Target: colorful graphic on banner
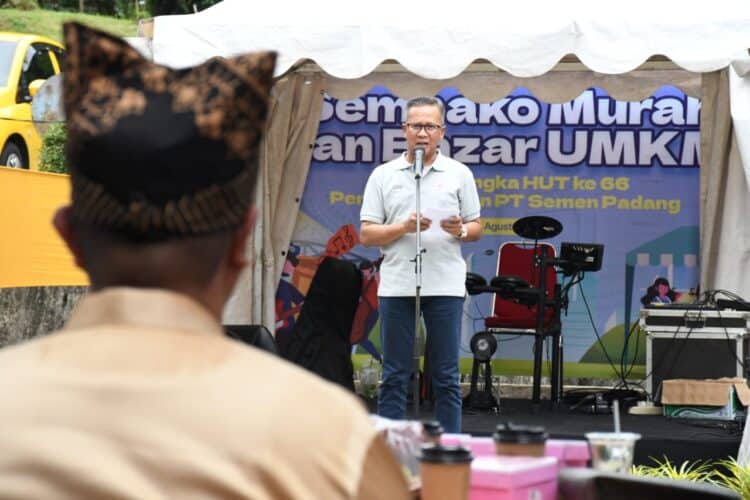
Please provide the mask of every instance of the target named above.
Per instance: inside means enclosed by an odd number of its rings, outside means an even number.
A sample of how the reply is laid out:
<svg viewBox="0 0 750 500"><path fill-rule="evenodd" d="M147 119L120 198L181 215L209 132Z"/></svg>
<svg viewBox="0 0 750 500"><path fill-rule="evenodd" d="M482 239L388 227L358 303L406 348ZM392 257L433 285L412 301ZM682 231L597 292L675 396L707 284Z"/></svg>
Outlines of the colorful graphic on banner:
<svg viewBox="0 0 750 500"><path fill-rule="evenodd" d="M547 241L559 251L561 241L604 244L604 262L600 272L586 274L582 283L571 288L567 313L563 315L565 362L607 362L596 338L601 335L605 345L622 344L623 332L634 324L644 294L659 276L685 298L698 285L699 120L700 102L667 85L641 102L616 101L599 88L588 89L572 102L549 104L540 101L521 87L503 99L490 103L475 103L449 87L438 94L445 104L447 129L440 151L468 165L474 172L482 205L483 238L462 248L469 270L490 279L496 275L498 250L503 242L521 240L511 229L517 219L530 215L552 216L564 225L560 235ZM325 254L329 239L349 223L359 228L359 213L364 185L374 167L404 152L405 143L401 129L406 102L379 86L360 98L346 101L325 97L321 122L293 239L294 260L305 265L296 269L306 276L315 270L301 261ZM467 298L462 336L462 356L470 357L469 338L483 327L483 317L490 315L491 296L484 294ZM361 332L370 331L367 351L377 350L377 311L371 286L354 329L360 342L368 338ZM378 250L356 244L339 252L340 257L363 263L367 274L376 285ZM496 359L532 360L531 337L522 337L501 343ZM296 272L284 277L283 296L278 315L284 316L286 304L298 304L288 285L295 283ZM619 358L620 351L608 353Z"/></svg>

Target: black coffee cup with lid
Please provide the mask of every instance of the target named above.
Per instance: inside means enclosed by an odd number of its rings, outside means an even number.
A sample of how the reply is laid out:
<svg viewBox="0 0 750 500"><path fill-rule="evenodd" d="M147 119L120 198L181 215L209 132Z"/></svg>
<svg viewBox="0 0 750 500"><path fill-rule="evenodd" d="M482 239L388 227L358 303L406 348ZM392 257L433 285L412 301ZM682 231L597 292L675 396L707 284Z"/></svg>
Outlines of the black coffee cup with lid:
<svg viewBox="0 0 750 500"><path fill-rule="evenodd" d="M430 420L422 421L422 436L425 443L439 444L441 436L444 430L440 423L438 421Z"/></svg>
<svg viewBox="0 0 750 500"><path fill-rule="evenodd" d="M509 422L498 425L493 437L496 447L497 454L504 455L544 456L545 450L545 443L548 438L548 434L542 426L522 426L513 424Z"/></svg>
<svg viewBox="0 0 750 500"><path fill-rule="evenodd" d="M422 446L419 457L420 462L425 463L452 464L469 463L474 459L469 449L459 446L439 446Z"/></svg>

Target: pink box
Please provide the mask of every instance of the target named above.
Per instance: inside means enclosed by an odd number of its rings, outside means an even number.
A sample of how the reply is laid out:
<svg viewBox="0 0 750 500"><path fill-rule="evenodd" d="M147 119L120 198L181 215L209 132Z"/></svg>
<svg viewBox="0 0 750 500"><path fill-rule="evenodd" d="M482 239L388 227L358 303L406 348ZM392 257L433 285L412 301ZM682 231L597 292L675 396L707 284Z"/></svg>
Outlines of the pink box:
<svg viewBox="0 0 750 500"><path fill-rule="evenodd" d="M469 442L471 438L471 434L459 434L445 433L441 435L441 444L444 446L458 446L469 447Z"/></svg>
<svg viewBox="0 0 750 500"><path fill-rule="evenodd" d="M579 440L563 440L547 439L545 446L545 455L557 458L558 462L560 468L565 467L587 467L590 458L590 449L587 441Z"/></svg>
<svg viewBox="0 0 750 500"><path fill-rule="evenodd" d="M468 446L475 458L477 457L494 456L496 455L496 449L493 437L476 437L472 436L464 446Z"/></svg>
<svg viewBox="0 0 750 500"><path fill-rule="evenodd" d="M470 500L556 500L557 494L557 460L553 457L490 456L481 456L474 459L471 466Z"/></svg>

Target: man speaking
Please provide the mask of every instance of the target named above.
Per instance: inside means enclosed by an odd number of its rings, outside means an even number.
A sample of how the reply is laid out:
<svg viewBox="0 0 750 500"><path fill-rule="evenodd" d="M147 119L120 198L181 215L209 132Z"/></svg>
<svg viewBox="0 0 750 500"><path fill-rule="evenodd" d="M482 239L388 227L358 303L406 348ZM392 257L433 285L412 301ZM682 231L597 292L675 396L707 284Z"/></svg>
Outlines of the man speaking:
<svg viewBox="0 0 750 500"><path fill-rule="evenodd" d="M436 416L446 432L461 432L461 399L458 368L461 320L465 289L466 266L461 253L461 242L477 241L481 237L480 203L473 174L468 167L441 154L438 148L445 132L443 103L435 97L418 97L406 102L406 120L402 125L408 151L397 158L376 168L369 177L364 193L361 211L361 242L366 246L379 246L384 257L378 293L378 301L384 362L382 381L378 404L378 415L394 419L405 418L407 388L412 370L415 334L416 275L415 271L416 231L420 231L424 250L420 294L420 306L429 339L427 343L433 384L436 395ZM420 183L420 227L417 229L416 198ZM424 155L419 163L417 154Z"/></svg>

